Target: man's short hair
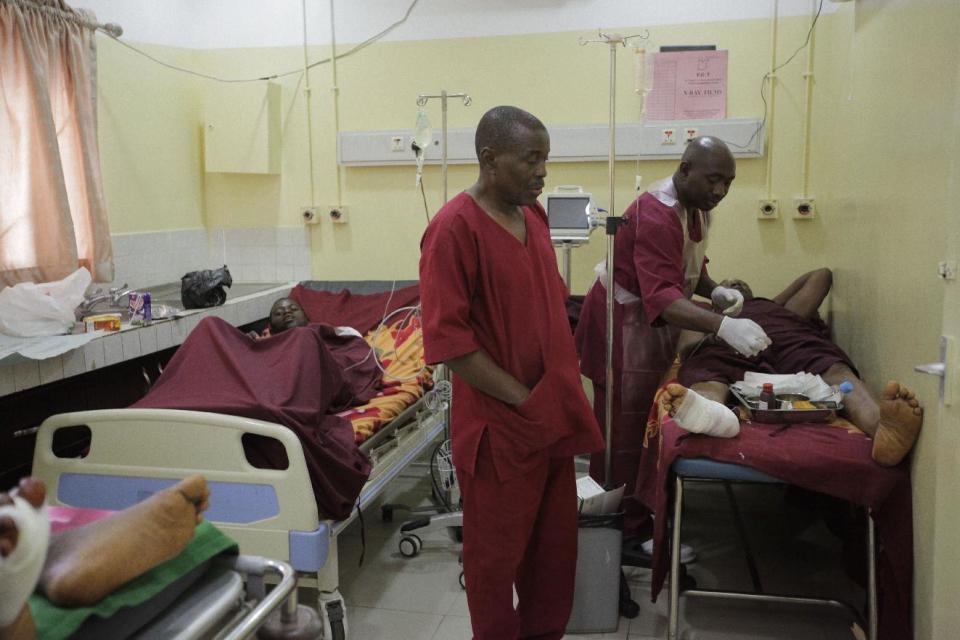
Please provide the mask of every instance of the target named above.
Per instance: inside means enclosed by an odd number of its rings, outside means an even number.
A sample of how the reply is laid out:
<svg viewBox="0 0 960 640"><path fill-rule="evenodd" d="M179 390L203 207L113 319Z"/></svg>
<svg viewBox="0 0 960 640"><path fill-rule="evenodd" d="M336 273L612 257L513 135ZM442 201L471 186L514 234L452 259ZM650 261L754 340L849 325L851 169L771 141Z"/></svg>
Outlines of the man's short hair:
<svg viewBox="0 0 960 640"><path fill-rule="evenodd" d="M486 147L496 150L509 149L514 140L519 129L546 130L546 128L540 120L528 112L513 106L497 106L486 112L481 119L477 127L475 137L475 148L478 158L482 149Z"/></svg>

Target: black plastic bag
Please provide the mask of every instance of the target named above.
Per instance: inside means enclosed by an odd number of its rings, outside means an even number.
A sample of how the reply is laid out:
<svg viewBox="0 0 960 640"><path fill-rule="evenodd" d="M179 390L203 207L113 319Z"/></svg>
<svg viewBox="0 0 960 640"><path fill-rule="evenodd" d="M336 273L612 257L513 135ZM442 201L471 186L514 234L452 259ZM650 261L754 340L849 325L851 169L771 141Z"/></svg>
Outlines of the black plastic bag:
<svg viewBox="0 0 960 640"><path fill-rule="evenodd" d="M191 309L212 307L224 304L227 297L224 287L230 287L233 282L232 277L226 265L221 268L213 270L206 270L189 272L181 278L181 301L185 309Z"/></svg>

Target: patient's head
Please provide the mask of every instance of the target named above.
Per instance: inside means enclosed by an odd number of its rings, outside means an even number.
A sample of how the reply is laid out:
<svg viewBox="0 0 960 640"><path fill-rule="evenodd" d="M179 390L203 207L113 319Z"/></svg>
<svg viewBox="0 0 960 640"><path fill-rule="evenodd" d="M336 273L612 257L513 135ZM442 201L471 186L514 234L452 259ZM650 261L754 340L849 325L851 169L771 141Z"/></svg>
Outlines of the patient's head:
<svg viewBox="0 0 960 640"><path fill-rule="evenodd" d="M734 289L740 292L743 296L745 301L751 300L754 296L751 289L747 283L738 279L728 279L721 282L720 285L725 287Z"/></svg>
<svg viewBox="0 0 960 640"><path fill-rule="evenodd" d="M306 326L309 322L304 312L299 304L290 298L285 297L277 300L272 304L269 320L269 326L271 334L275 335L293 327Z"/></svg>

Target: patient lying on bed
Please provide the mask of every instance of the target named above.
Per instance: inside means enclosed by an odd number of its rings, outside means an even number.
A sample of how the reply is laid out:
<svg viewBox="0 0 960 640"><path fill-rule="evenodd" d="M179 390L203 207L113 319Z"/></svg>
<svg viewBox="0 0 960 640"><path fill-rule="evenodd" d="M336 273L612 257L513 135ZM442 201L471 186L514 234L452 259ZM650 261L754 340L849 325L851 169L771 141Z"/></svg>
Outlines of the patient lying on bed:
<svg viewBox="0 0 960 640"><path fill-rule="evenodd" d="M679 425L690 430L724 436L736 435L739 421L725 405L729 392L728 385L742 379L746 371L779 374L806 372L820 375L829 385L838 385L846 380L853 384L853 391L844 396L844 415L873 440L872 458L881 465L897 465L907 454L917 440L922 423L922 410L913 392L896 381L887 382L879 401L869 393L848 356L829 340L827 328L816 311L833 284L830 269L820 269L803 275L772 300L755 297L747 284L739 280L724 281L723 286L735 288L743 294L745 302L740 316L758 322L774 343L754 359L741 356L723 343L701 336L688 336L681 350L682 365L679 371L679 384L669 385L663 401L667 410Z"/></svg>
<svg viewBox="0 0 960 640"><path fill-rule="evenodd" d="M26 640L36 637L35 629L26 600L35 588L44 593L53 604L65 607L92 606L121 586L180 553L189 543L208 503L209 490L203 476L189 477L135 505L106 518L54 534L49 533L50 525L41 509L47 493L44 484L36 478L24 478L13 492L0 493L0 640Z"/></svg>

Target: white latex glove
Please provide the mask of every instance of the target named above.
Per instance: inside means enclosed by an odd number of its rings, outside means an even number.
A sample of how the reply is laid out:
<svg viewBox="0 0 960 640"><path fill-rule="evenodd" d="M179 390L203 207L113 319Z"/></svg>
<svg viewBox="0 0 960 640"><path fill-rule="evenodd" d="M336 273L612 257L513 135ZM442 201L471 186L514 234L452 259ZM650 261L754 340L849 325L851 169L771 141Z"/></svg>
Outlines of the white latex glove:
<svg viewBox="0 0 960 640"><path fill-rule="evenodd" d="M725 316L716 335L742 355L750 357L755 356L770 345L771 341L762 328L752 320L733 318Z"/></svg>
<svg viewBox="0 0 960 640"><path fill-rule="evenodd" d="M737 316L743 308L744 300L742 293L738 290L717 285L711 292L711 299L715 307L721 310L722 314L728 316Z"/></svg>

